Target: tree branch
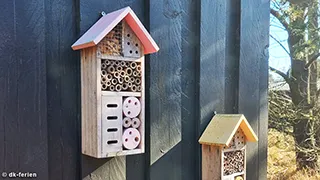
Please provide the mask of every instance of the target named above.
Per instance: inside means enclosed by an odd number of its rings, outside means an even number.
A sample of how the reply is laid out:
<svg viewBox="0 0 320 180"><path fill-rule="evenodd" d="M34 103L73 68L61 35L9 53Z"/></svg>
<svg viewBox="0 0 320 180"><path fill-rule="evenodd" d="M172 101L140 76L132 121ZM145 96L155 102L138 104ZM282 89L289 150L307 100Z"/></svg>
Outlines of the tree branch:
<svg viewBox="0 0 320 180"><path fill-rule="evenodd" d="M282 43L273 36L270 34L270 37L276 41L285 51L289 56L291 59L291 55L289 51L284 47Z"/></svg>
<svg viewBox="0 0 320 180"><path fill-rule="evenodd" d="M269 67L270 70L276 73L282 77L282 79L283 77L285 81L286 81L289 85L290 79L288 75L284 73L279 70L276 69L272 67Z"/></svg>
<svg viewBox="0 0 320 180"><path fill-rule="evenodd" d="M281 14L277 11L271 8L270 11L271 14L278 19L280 23L284 26L286 30L289 30L289 26L288 22L284 19L286 18L283 18Z"/></svg>
<svg viewBox="0 0 320 180"><path fill-rule="evenodd" d="M320 53L316 54L312 57L310 59L308 62L307 64L306 62L305 68L309 68L312 64L313 62L317 60L320 55Z"/></svg>

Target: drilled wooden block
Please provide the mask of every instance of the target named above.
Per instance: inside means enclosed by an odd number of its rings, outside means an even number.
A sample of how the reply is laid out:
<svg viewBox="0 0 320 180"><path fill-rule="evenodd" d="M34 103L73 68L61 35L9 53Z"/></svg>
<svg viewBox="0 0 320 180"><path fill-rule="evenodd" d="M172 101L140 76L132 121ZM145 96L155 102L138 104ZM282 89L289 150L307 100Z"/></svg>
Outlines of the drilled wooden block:
<svg viewBox="0 0 320 180"><path fill-rule="evenodd" d="M122 101L122 97L104 96L102 96L102 104L101 108L102 116L102 130L102 144L103 142L102 150L102 154L106 154L110 152L117 152L122 150Z"/></svg>
<svg viewBox="0 0 320 180"><path fill-rule="evenodd" d="M142 48L142 44L138 38L137 38L135 34L126 22L124 22L123 25L124 32L123 37L123 55L126 57L141 57L143 54Z"/></svg>
<svg viewBox="0 0 320 180"><path fill-rule="evenodd" d="M242 149L245 145L246 143L245 136L242 130L239 128L232 139L229 145L230 146L225 146L224 149Z"/></svg>

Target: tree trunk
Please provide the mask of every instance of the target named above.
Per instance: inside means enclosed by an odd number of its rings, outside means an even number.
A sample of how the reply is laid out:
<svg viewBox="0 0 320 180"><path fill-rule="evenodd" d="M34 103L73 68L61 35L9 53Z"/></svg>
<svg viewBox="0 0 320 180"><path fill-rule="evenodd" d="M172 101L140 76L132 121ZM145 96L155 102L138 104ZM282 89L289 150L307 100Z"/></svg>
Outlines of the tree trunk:
<svg viewBox="0 0 320 180"><path fill-rule="evenodd" d="M305 30L304 13L307 8L303 5L299 5L291 4L290 7L297 13L295 18L290 19L290 25L296 27L293 32L288 31L289 35L288 41L291 57L291 82L289 83L291 95L292 100L294 104L301 112L297 112L297 119L293 125L293 129L294 137L296 145L296 160L298 169L308 168L317 169L317 164L318 158L314 150L315 145L314 122L310 119L311 115L311 95L310 90L314 88L314 85L311 85L310 82L315 80L316 76L310 76L310 70L304 67L309 56L301 57L301 54L307 54L304 49L299 49L302 44L306 42L305 37Z"/></svg>

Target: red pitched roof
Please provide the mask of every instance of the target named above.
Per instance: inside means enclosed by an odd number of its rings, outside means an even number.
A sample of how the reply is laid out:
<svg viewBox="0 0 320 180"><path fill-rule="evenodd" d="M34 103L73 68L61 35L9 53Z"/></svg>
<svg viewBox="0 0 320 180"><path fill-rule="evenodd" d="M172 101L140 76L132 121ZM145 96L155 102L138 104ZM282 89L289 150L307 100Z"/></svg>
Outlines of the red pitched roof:
<svg viewBox="0 0 320 180"><path fill-rule="evenodd" d="M129 6L128 7L109 13L100 18L89 30L72 45L72 50L77 50L95 46L122 20L125 19L128 24L144 46L144 54L148 54L156 52L160 49L159 48L136 15Z"/></svg>

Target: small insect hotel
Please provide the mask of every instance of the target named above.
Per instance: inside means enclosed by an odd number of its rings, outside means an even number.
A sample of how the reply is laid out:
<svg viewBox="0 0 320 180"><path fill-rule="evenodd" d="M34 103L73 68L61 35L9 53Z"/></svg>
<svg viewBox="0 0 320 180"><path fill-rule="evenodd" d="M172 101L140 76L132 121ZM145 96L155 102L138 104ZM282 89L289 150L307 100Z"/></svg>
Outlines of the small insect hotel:
<svg viewBox="0 0 320 180"><path fill-rule="evenodd" d="M241 114L230 115L226 114L216 114L212 119L206 128L199 140L199 143L202 144L202 180L245 180L246 162L246 142L257 142L258 139L245 117Z"/></svg>
<svg viewBox="0 0 320 180"><path fill-rule="evenodd" d="M97 158L102 158L125 155L144 153L145 149L145 115L144 111L145 107L145 79L144 68L145 64L144 55L157 52L159 49L157 45L130 7L127 7L108 14L102 13L102 17L79 39L72 46L73 50L81 50L81 91L82 113L82 153Z"/></svg>

